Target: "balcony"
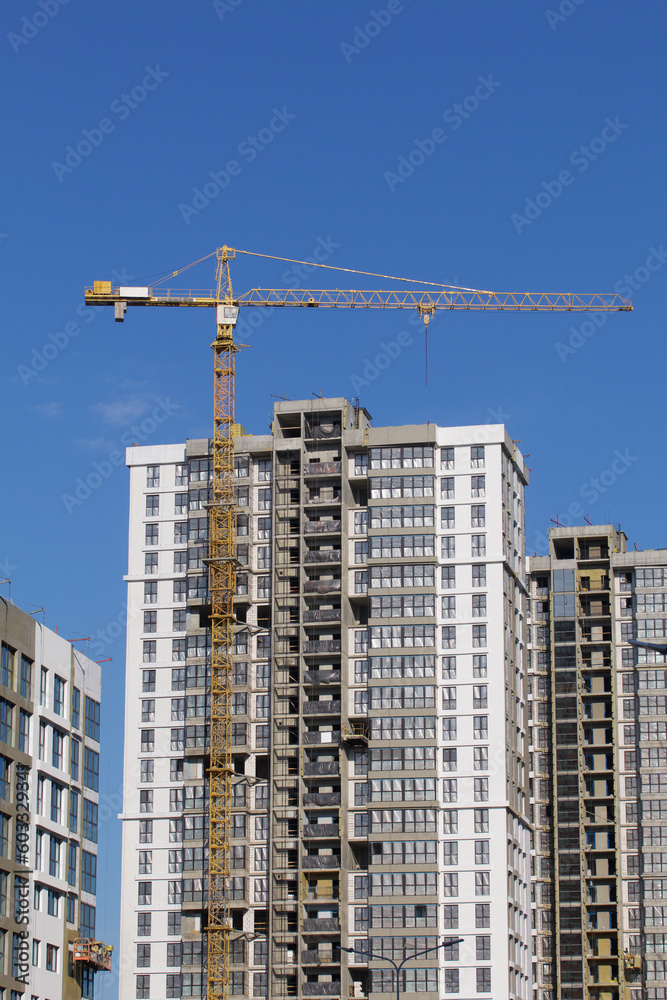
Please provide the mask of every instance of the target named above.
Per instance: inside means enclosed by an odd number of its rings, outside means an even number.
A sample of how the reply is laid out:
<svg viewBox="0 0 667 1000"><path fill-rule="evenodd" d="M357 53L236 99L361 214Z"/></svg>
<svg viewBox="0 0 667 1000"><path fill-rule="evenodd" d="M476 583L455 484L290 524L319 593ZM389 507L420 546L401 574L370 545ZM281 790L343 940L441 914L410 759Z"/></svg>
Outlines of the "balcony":
<svg viewBox="0 0 667 1000"><path fill-rule="evenodd" d="M339 960L334 961L333 955L334 951L333 946L327 947L329 948L304 950L301 954L301 960L303 965L322 965L339 964Z"/></svg>
<svg viewBox="0 0 667 1000"><path fill-rule="evenodd" d="M339 533L341 530L341 520L331 519L307 521L304 526L304 534Z"/></svg>
<svg viewBox="0 0 667 1000"><path fill-rule="evenodd" d="M308 792L303 795L303 804L311 806L328 806L341 804L341 792Z"/></svg>
<svg viewBox="0 0 667 1000"><path fill-rule="evenodd" d="M303 745L329 744L339 744L341 735L340 730L331 730L329 731L306 731L303 735Z"/></svg>
<svg viewBox="0 0 667 1000"><path fill-rule="evenodd" d="M340 461L334 461L332 462L312 462L304 464L304 476L338 476L341 474L342 464Z"/></svg>
<svg viewBox="0 0 667 1000"><path fill-rule="evenodd" d="M327 580L305 580L303 589L305 594L325 594L341 591L341 578L335 578Z"/></svg>
<svg viewBox="0 0 667 1000"><path fill-rule="evenodd" d="M305 762L303 766L303 772L304 776L312 776L335 775L339 774L339 761L323 761L321 762Z"/></svg>
<svg viewBox="0 0 667 1000"><path fill-rule="evenodd" d="M330 640L315 640L305 641L303 645L303 652L312 654L315 653L341 653L341 639L332 639Z"/></svg>
<svg viewBox="0 0 667 1000"><path fill-rule="evenodd" d="M317 869L320 870L333 869L335 870L340 868L341 857L337 855L307 855L302 858L302 869L307 870Z"/></svg>
<svg viewBox="0 0 667 1000"><path fill-rule="evenodd" d="M303 710L304 714L313 715L340 715L341 709L341 700L330 700L328 701L308 701L303 703Z"/></svg>
<svg viewBox="0 0 667 1000"><path fill-rule="evenodd" d="M317 838L336 839L340 837L340 827L336 824L330 824L304 823L302 829L302 837L305 839L319 839Z"/></svg>
<svg viewBox="0 0 667 1000"><path fill-rule="evenodd" d="M323 996L340 996L341 992L341 984L338 980L337 982L326 982L318 983L306 982L302 984L302 994L305 996L312 996L316 997Z"/></svg>
<svg viewBox="0 0 667 1000"><path fill-rule="evenodd" d="M309 564L316 563L339 563L341 560L341 550L335 550L331 549L319 550L315 550L306 551L304 562Z"/></svg>
<svg viewBox="0 0 667 1000"><path fill-rule="evenodd" d="M341 610L339 606L338 608L316 609L304 611L303 618L303 622L339 622L341 618Z"/></svg>
<svg viewBox="0 0 667 1000"><path fill-rule="evenodd" d="M320 670L312 671L308 670L304 672L304 685L324 685L339 684L341 680L341 670Z"/></svg>
<svg viewBox="0 0 667 1000"><path fill-rule="evenodd" d="M303 921L303 933L329 932L340 932L340 926L338 917L331 917L329 918L305 918Z"/></svg>

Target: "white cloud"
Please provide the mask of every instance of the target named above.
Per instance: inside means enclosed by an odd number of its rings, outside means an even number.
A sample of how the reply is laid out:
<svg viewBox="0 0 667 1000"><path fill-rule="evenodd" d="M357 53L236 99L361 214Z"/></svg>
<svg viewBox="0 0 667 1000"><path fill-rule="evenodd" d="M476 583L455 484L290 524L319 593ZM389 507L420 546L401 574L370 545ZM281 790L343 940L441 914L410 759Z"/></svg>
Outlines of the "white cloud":
<svg viewBox="0 0 667 1000"><path fill-rule="evenodd" d="M92 408L94 413L105 423L115 426L126 426L139 417L149 406L150 402L146 397L135 395L123 400L112 402L99 402Z"/></svg>
<svg viewBox="0 0 667 1000"><path fill-rule="evenodd" d="M62 414L62 403L55 401L52 402L34 405L29 407L30 410L47 419L58 419Z"/></svg>

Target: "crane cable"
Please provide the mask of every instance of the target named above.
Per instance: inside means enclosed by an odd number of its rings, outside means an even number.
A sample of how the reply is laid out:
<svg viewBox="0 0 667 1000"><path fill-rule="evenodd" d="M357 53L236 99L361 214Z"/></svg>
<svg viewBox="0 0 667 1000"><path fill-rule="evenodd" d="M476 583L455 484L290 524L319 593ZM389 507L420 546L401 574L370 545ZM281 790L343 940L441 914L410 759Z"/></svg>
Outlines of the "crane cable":
<svg viewBox="0 0 667 1000"><path fill-rule="evenodd" d="M392 280L469 292L484 292L484 294L493 294L492 292L439 282L433 282L347 268L311 261L305 261L273 255L269 255L251 251L236 249L235 253L307 266L333 270L353 274L375 277ZM176 270L168 272L165 276L156 281L154 285L158 285L170 278L175 277L194 266L216 255L217 250Z"/></svg>

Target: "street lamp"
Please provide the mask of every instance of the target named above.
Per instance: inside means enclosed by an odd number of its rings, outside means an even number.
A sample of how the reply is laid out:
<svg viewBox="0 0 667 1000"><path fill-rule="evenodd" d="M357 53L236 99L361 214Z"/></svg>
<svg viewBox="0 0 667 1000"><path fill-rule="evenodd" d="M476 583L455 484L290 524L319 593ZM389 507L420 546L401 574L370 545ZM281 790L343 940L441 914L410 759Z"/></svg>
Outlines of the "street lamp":
<svg viewBox="0 0 667 1000"><path fill-rule="evenodd" d="M387 961L393 966L396 972L396 1000L400 1000L400 973L404 965L408 962L420 956L437 950L444 947L463 942L464 938L451 939L444 939L442 943L416 952L405 957L400 963L396 963L393 959L372 952L364 951L360 953L365 956L372 959ZM347 947L339 946L339 950L354 954L357 953L356 949Z"/></svg>

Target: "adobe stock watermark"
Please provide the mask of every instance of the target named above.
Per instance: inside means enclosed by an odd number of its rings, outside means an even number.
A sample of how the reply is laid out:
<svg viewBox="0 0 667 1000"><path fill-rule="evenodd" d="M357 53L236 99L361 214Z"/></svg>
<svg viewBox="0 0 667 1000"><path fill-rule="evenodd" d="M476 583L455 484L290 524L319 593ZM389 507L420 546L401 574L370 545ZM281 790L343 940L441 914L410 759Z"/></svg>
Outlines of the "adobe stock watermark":
<svg viewBox="0 0 667 1000"><path fill-rule="evenodd" d="M398 185L404 183L441 146L449 139L449 131L440 127L435 127L425 139L415 139L411 150L405 155L399 155L395 171L387 170L383 176L392 194ZM502 84L494 79L491 73L487 77L478 76L478 83L471 94L467 95L461 102L455 104L443 112L442 119L449 126L451 132L457 131Z"/></svg>
<svg viewBox="0 0 667 1000"><path fill-rule="evenodd" d="M587 0L562 0L556 11L549 9L544 12L548 23L552 31L556 31L559 24L566 22L586 1Z"/></svg>
<svg viewBox="0 0 667 1000"><path fill-rule="evenodd" d="M128 623L138 619L142 613L136 605L132 612L128 612L128 604L124 602L118 615L109 622L101 629L97 629L91 636L91 656L100 656L120 638L124 635Z"/></svg>
<svg viewBox="0 0 667 1000"><path fill-rule="evenodd" d="M23 16L19 33L12 32L8 33L7 38L14 52L18 53L24 45L28 44L60 11L61 7L67 5L71 0L38 0L37 5L38 9L29 16Z"/></svg>
<svg viewBox="0 0 667 1000"><path fill-rule="evenodd" d="M643 264L638 266L631 274L627 273L614 284L614 292L626 298L632 297L632 292L638 290L649 281L654 273L660 270L667 260L667 252L662 244L658 247L650 247L648 256ZM555 343L555 349L562 363L566 362L570 355L574 354L605 325L610 314L606 312L597 313L593 312L590 319L586 319L577 327L573 325L569 327L570 335L566 343L559 341Z"/></svg>
<svg viewBox="0 0 667 1000"><path fill-rule="evenodd" d="M223 191L229 186L233 177L238 177L243 171L243 164L236 159L230 159L222 170L208 172L210 180L205 181L201 188L193 188L193 198L191 204L179 203L178 209L185 223L189 224L192 217L196 217ZM267 124L254 135L249 135L238 144L236 152L238 156L243 158L247 164L252 163L263 150L296 119L297 115L288 111L284 104L281 108L274 107L271 117Z"/></svg>
<svg viewBox="0 0 667 1000"><path fill-rule="evenodd" d="M116 130L117 124L111 117L102 117L95 128L81 130L82 138L77 141L75 146L69 145L65 148L64 162L55 160L50 164L60 184L66 175L71 174L95 149L101 145L105 138ZM117 117L118 121L123 121L148 97L149 93L157 89L170 74L166 71L161 70L158 63L155 67L145 66L146 72L140 84L133 87L129 93L123 93L110 104L110 112Z"/></svg>
<svg viewBox="0 0 667 1000"><path fill-rule="evenodd" d="M224 20L226 14L231 13L242 4L245 0L213 0L213 7L220 21Z"/></svg>
<svg viewBox="0 0 667 1000"><path fill-rule="evenodd" d="M61 493L61 499L68 514L72 514L76 508L80 506L113 475L115 469L124 465L124 453L118 449L113 449L104 461L92 463L92 470L85 477L81 476L76 479L71 493ZM155 432L176 410L180 409L180 405L172 402L168 397L165 399L157 398L150 414L139 421L121 435L120 446L126 446L136 443L145 443Z"/></svg>
<svg viewBox="0 0 667 1000"><path fill-rule="evenodd" d="M631 453L630 447L623 451L617 449L608 467L596 475L591 477L580 486L578 496L587 502L589 508L595 505L640 458ZM568 527L581 520L587 512L578 499L570 503L566 511L557 515L557 519L561 526ZM547 554L549 550L549 536L537 530L534 537L533 549L539 555Z"/></svg>
<svg viewBox="0 0 667 1000"><path fill-rule="evenodd" d="M65 323L62 329L54 333L48 333L44 344L39 348L32 349L29 363L17 365L17 372L24 385L28 385L44 371L70 344L77 337L84 331L83 326L91 323L100 311L109 308L104 306L89 306L83 301L75 308L75 316L79 319L73 319ZM112 269L111 276L119 285L129 285L135 276L127 273L124 267L120 269ZM78 320L84 321L82 325Z"/></svg>
<svg viewBox="0 0 667 1000"><path fill-rule="evenodd" d="M363 358L364 366L360 374L351 374L350 379L353 391L356 395L361 388L369 387L399 358L403 351L414 343L414 337L410 332L404 330L399 333L394 340L384 341L379 344L380 350L371 358L367 357ZM412 326L422 326L423 322L418 313L413 313L408 320L408 324Z"/></svg>
<svg viewBox="0 0 667 1000"><path fill-rule="evenodd" d="M554 180L541 182L541 190L537 192L533 198L526 198L522 214L518 212L511 213L510 220L520 236L524 228L531 225L535 221L562 195L565 189L574 183L576 177L569 169L562 169ZM581 173L585 172L630 125L621 121L618 115L614 119L607 117L600 135L589 141L588 145L583 145L572 151L569 157L569 163Z"/></svg>
<svg viewBox="0 0 667 1000"><path fill-rule="evenodd" d="M339 46L345 61L349 64L355 55L361 54L371 43L392 21L396 16L404 11L405 7L401 0L389 0L385 8L369 10L369 20L363 25L355 25L352 43L342 41Z"/></svg>
<svg viewBox="0 0 667 1000"><path fill-rule="evenodd" d="M318 236L310 256L305 258L304 263L295 263L283 272L280 279L283 285L289 289L302 289L310 273L318 270L317 265L325 263L340 246L329 234L326 238ZM243 341L251 337L269 318L274 316L280 309L270 307L268 308L254 308L247 310L241 310L241 316L235 328L236 337Z"/></svg>

